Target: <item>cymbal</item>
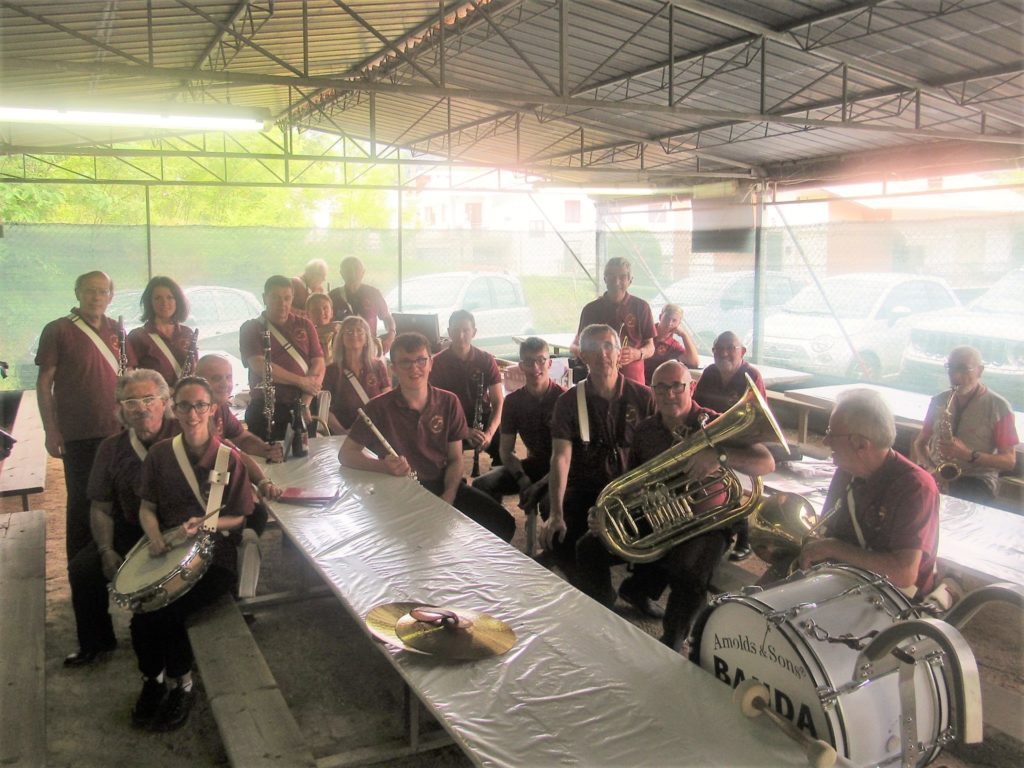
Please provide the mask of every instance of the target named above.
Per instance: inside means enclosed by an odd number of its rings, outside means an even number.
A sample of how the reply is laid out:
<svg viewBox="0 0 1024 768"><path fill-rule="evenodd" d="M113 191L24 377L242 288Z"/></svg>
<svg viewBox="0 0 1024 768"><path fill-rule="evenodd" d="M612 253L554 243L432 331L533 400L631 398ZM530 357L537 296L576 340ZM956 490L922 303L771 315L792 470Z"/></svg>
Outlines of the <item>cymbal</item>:
<svg viewBox="0 0 1024 768"><path fill-rule="evenodd" d="M464 660L480 659L503 654L515 644L516 635L507 624L487 614L468 610L455 611L427 606L414 606L409 612L398 619L394 632L407 647L449 659Z"/></svg>
<svg viewBox="0 0 1024 768"><path fill-rule="evenodd" d="M416 653L425 654L426 652L408 645L399 638L395 631L396 624L401 617L408 614L412 610L423 605L422 603L410 602L393 602L379 605L370 610L365 617L365 622L371 633L378 639L387 644Z"/></svg>

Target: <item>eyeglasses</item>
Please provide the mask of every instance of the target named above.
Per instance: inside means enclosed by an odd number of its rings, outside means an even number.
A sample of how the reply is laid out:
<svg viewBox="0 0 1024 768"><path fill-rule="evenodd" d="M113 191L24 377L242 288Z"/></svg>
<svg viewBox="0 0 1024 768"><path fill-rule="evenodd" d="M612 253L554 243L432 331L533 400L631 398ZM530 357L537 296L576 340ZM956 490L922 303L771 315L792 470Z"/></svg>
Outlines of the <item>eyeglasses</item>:
<svg viewBox="0 0 1024 768"><path fill-rule="evenodd" d="M78 291L85 296L106 297L112 295L112 291L108 289L83 288Z"/></svg>
<svg viewBox="0 0 1024 768"><path fill-rule="evenodd" d="M836 433L832 431L830 427L825 429L824 437L825 439L832 440L838 438L848 438L859 435L857 433Z"/></svg>
<svg viewBox="0 0 1024 768"><path fill-rule="evenodd" d="M550 359L548 356L540 356L533 358L522 358L520 361L520 365L525 368L536 367L546 367Z"/></svg>
<svg viewBox="0 0 1024 768"><path fill-rule="evenodd" d="M142 398L130 398L119 401L124 408L129 411L136 411L149 410L158 402L165 399L157 396L147 396Z"/></svg>
<svg viewBox="0 0 1024 768"><path fill-rule="evenodd" d="M184 416L193 410L200 415L207 413L211 409L212 403L200 401L195 403L181 402L174 403L173 408L177 413Z"/></svg>
<svg viewBox="0 0 1024 768"><path fill-rule="evenodd" d="M411 370L414 366L418 368L424 368L428 363L430 358L426 356L409 359L402 359L394 362L394 364L401 369L406 370Z"/></svg>
<svg viewBox="0 0 1024 768"><path fill-rule="evenodd" d="M365 336L365 330L361 328L351 328L343 330L343 335L349 335L353 336L356 335Z"/></svg>
<svg viewBox="0 0 1024 768"><path fill-rule="evenodd" d="M713 352L720 352L724 353L742 349L742 347L737 345L727 346L716 346L711 347Z"/></svg>
<svg viewBox="0 0 1024 768"><path fill-rule="evenodd" d="M959 374L972 372L978 368L975 366L970 366L966 364L951 364L947 362L943 365L947 371L951 373L959 373Z"/></svg>
<svg viewBox="0 0 1024 768"><path fill-rule="evenodd" d="M678 394L686 390L692 385L693 381L688 381L686 382L674 382L670 384L661 383L651 386L652 390L658 395L662 395L663 396L671 392L674 395Z"/></svg>

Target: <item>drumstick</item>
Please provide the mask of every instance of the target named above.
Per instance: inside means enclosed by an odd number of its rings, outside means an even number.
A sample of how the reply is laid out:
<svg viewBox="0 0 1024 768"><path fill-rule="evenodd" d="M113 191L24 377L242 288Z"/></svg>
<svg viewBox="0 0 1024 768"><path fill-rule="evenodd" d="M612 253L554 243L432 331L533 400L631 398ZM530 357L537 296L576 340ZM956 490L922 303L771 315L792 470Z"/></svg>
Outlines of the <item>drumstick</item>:
<svg viewBox="0 0 1024 768"><path fill-rule="evenodd" d="M169 546L174 546L178 543L185 542L185 537L180 524L170 529L165 533L161 532L165 543ZM204 516L200 522L204 522L225 509L226 505L222 505ZM171 543L175 541L179 532L181 535L181 542Z"/></svg>
<svg viewBox="0 0 1024 768"><path fill-rule="evenodd" d="M360 407L356 413L379 441L386 452L393 458L400 458L388 441L378 429L367 414Z"/></svg>
<svg viewBox="0 0 1024 768"><path fill-rule="evenodd" d="M788 736L800 745L807 757L809 764L815 768L829 768L835 765L838 757L836 749L822 740L813 738L799 729L787 718L778 713L770 706L768 689L756 679L747 679L734 690L733 701L738 703L743 714L749 718L765 715Z"/></svg>

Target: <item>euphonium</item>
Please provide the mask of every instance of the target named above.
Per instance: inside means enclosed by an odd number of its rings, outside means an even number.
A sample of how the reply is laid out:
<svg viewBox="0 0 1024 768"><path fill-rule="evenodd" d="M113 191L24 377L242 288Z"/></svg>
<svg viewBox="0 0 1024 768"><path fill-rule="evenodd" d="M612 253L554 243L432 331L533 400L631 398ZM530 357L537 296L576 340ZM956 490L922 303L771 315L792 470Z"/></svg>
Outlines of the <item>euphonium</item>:
<svg viewBox="0 0 1024 768"><path fill-rule="evenodd" d="M820 517L806 498L796 493L777 493L767 499L749 518L749 536L751 548L759 558L773 566L788 565L794 561L807 540L813 538L831 513Z"/></svg>
<svg viewBox="0 0 1024 768"><path fill-rule="evenodd" d="M930 458L935 464L932 473L936 480L942 483L948 483L958 479L962 473L962 468L953 460L943 458L938 443L952 441L954 436L952 422L952 407L958 390L957 386L953 386L951 394L946 406L936 426L935 432L930 447Z"/></svg>
<svg viewBox="0 0 1024 768"><path fill-rule="evenodd" d="M753 383L747 375L748 388L744 397L716 419L652 459L609 483L599 496L592 514L597 514L600 535L609 551L630 562L648 562L658 559L673 547L689 539L742 518L763 504L761 478L753 478L749 500L743 501L744 490L734 472L724 467L702 480L689 480L684 470L690 458L701 450L743 436L745 440L756 441L762 439L788 445L772 413ZM726 501L708 508L708 496L719 494L724 486Z"/></svg>

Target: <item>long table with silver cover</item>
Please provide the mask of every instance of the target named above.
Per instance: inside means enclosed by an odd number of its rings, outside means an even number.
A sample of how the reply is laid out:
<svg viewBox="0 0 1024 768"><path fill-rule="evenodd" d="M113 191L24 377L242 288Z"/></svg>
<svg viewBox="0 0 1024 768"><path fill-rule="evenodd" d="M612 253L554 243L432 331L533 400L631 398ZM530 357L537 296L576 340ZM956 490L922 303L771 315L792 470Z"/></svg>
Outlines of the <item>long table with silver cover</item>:
<svg viewBox="0 0 1024 768"><path fill-rule="evenodd" d="M283 486L340 488L339 498L327 507L313 508L274 503L271 508L287 535L297 544L350 613L360 620L375 606L388 602L406 601L485 612L509 624L518 638L506 655L457 664L380 645L399 674L475 764L490 766L706 766L710 765L777 766L807 764L800 750L768 722L747 720L732 702L730 688L481 528L410 479L341 468L336 457L342 437L311 440L310 458L267 467L274 482Z"/></svg>

